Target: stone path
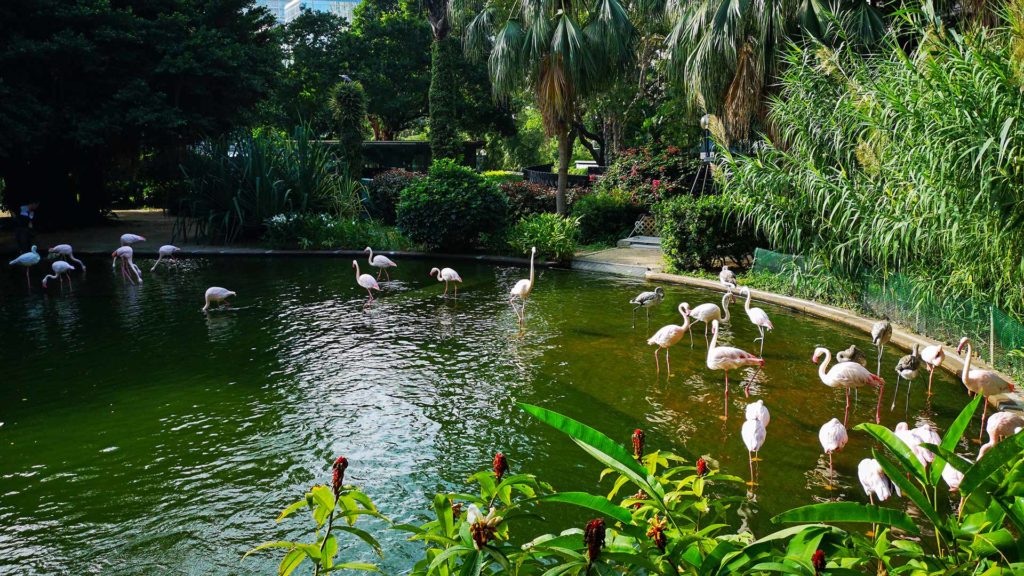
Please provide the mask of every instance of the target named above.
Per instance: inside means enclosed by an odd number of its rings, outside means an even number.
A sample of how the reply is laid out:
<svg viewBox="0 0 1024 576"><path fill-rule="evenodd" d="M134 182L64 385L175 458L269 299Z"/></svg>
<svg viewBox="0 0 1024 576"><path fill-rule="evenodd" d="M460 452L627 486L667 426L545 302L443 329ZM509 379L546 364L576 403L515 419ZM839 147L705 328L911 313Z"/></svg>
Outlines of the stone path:
<svg viewBox="0 0 1024 576"><path fill-rule="evenodd" d="M649 272L661 272L665 268L661 249L639 248L610 248L603 250L586 253L578 253L572 264L572 269L609 273L639 277L643 277Z"/></svg>

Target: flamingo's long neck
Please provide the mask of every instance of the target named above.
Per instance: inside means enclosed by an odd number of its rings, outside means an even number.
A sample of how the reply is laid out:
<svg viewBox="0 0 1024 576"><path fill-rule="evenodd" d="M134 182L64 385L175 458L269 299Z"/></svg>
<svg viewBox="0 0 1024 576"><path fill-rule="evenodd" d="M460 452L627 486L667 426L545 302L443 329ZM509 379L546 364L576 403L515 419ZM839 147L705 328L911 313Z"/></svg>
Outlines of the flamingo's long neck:
<svg viewBox="0 0 1024 576"><path fill-rule="evenodd" d="M967 386L973 352L971 344L969 340L966 344L967 351L966 356L963 367L962 376L962 381L965 386Z"/></svg>
<svg viewBox="0 0 1024 576"><path fill-rule="evenodd" d="M530 265L529 286L529 291L532 291L535 276L534 273L534 261L535 251L531 253Z"/></svg>
<svg viewBox="0 0 1024 576"><path fill-rule="evenodd" d="M818 370L820 379L825 383L829 383L829 379L827 367L831 360L831 352L825 348L824 355L824 360L819 366Z"/></svg>
<svg viewBox="0 0 1024 576"><path fill-rule="evenodd" d="M749 289L747 291L747 296L745 302L744 308L748 313L750 309L751 297L751 293Z"/></svg>
<svg viewBox="0 0 1024 576"><path fill-rule="evenodd" d="M724 313L723 322L728 322L730 319L729 302L731 298L731 293L726 293L723 297L722 302L722 306Z"/></svg>
<svg viewBox="0 0 1024 576"><path fill-rule="evenodd" d="M373 252L371 248L369 251L368 261L372 266L373 260Z"/></svg>
<svg viewBox="0 0 1024 576"><path fill-rule="evenodd" d="M683 316L684 320L682 327L683 331L685 331L689 329L691 323L691 319L688 313L688 309L687 311L681 303L678 307L679 313Z"/></svg>
<svg viewBox="0 0 1024 576"><path fill-rule="evenodd" d="M709 344L708 351L708 357L710 358L716 348L717 344L718 329L716 327L712 332L712 337Z"/></svg>
<svg viewBox="0 0 1024 576"><path fill-rule="evenodd" d="M355 268L355 276L357 280L358 280L360 276L360 272L358 263L356 262L354 262Z"/></svg>

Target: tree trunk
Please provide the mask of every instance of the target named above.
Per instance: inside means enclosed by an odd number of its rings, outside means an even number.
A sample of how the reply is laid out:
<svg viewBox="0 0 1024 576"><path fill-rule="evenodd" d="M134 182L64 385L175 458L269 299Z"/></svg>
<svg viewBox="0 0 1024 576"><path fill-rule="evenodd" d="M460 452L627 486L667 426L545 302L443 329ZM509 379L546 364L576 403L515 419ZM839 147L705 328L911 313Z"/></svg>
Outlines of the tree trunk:
<svg viewBox="0 0 1024 576"><path fill-rule="evenodd" d="M566 205L566 194L569 163L572 155L572 141L571 132L568 128L564 128L558 132L558 173L556 197L556 210L558 214L563 216L567 214Z"/></svg>

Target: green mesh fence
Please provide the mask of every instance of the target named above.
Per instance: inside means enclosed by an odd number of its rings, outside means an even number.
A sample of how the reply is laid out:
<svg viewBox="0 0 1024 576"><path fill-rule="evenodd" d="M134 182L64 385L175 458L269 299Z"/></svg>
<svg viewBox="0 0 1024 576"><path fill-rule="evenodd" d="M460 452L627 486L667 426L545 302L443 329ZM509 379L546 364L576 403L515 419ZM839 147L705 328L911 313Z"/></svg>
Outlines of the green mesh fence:
<svg viewBox="0 0 1024 576"><path fill-rule="evenodd" d="M891 274L884 279L862 278L852 283L856 292L852 296L867 314L878 317L886 316L891 320L912 330L954 346L962 336L969 336L976 351L985 361L998 369L1015 374L1024 373L1024 325L989 302L977 299L939 299L925 286L901 274ZM802 257L757 248L753 268L754 272L768 272L785 276L792 282L799 283L802 275L821 274L820 270L811 270Z"/></svg>

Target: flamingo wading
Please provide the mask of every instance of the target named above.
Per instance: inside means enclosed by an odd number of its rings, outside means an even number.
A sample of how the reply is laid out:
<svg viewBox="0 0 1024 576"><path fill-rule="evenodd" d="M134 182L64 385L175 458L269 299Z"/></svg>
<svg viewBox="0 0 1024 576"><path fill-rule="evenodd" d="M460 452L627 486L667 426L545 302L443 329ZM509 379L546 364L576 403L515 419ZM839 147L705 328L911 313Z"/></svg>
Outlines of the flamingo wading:
<svg viewBox="0 0 1024 576"><path fill-rule="evenodd" d="M876 423L880 423L880 414L881 396L885 381L880 377L869 372L867 368L854 362L837 362L831 369L827 368L831 360L831 354L826 348L817 347L811 361L817 364L820 357L824 355L824 360L819 366L819 377L824 384L832 388L845 388L846 404L843 425L847 423L850 404L850 389L866 386L874 386L878 388L879 399L876 409Z"/></svg>
<svg viewBox="0 0 1024 576"><path fill-rule="evenodd" d="M746 297L744 308L751 322L758 328L760 335L755 341L760 341L760 350L759 354L763 356L763 346L766 332L773 329L773 325L765 311L758 307L751 307L751 293L749 287L743 287L740 292L741 296L745 293Z"/></svg>
<svg viewBox="0 0 1024 576"><path fill-rule="evenodd" d="M647 341L647 345L655 345L659 347L654 350L654 355L656 362L656 371L660 374L660 366L658 358L658 353L661 349L665 349L667 372L670 373L669 348L677 343L690 328L690 318L684 313L688 306L685 302L678 306L680 312L684 317L684 325L667 325L661 328L652 336Z"/></svg>
<svg viewBox="0 0 1024 576"><path fill-rule="evenodd" d="M834 480L833 453L841 450L848 443L848 435L846 427L837 418L833 418L824 424L819 431L819 440L824 451L829 456L829 465L830 479L827 489L831 490L834 489Z"/></svg>
<svg viewBox="0 0 1024 576"><path fill-rule="evenodd" d="M156 270L158 265L165 256L169 259L173 259L173 255L181 249L177 247L172 245L162 245L158 250L158 259L151 268L151 272Z"/></svg>
<svg viewBox="0 0 1024 576"><path fill-rule="evenodd" d="M9 266L19 266L24 267L25 270L27 286L31 291L31 283L29 270L33 266L37 265L40 261L40 256L37 250L37 246L33 245L30 251L22 254L13 260L9 262Z"/></svg>
<svg viewBox="0 0 1024 576"><path fill-rule="evenodd" d="M971 369L973 350L969 338L963 337L958 344L957 351L958 355L966 347L966 353L961 378L965 387L973 393L978 394L984 397L983 404L984 405L981 424L981 430L979 434L979 442L981 441L984 430L989 396L1015 391L1014 386L1004 380L991 370Z"/></svg>
<svg viewBox="0 0 1024 576"><path fill-rule="evenodd" d="M42 280L42 286L45 290L49 279L59 280L62 288L64 281L64 276L68 275L69 288L71 284L71 280L68 274L71 270L75 270L75 267L68 263L62 260L58 260L53 262L51 266L53 273L44 277Z"/></svg>
<svg viewBox="0 0 1024 576"><path fill-rule="evenodd" d="M763 422L757 419L748 419L743 424L741 430L741 436L748 451L748 461L750 468L750 480L749 485L753 486L757 485L754 474L754 461L759 459L757 454L765 442L766 436L766 429Z"/></svg>
<svg viewBox="0 0 1024 576"><path fill-rule="evenodd" d="M209 287L205 293L205 304L201 312L207 313L209 312L211 304L216 303L220 304L220 307L230 307L226 300L228 298L236 295L236 293L221 287Z"/></svg>
<svg viewBox="0 0 1024 576"><path fill-rule="evenodd" d="M919 346L916 342L912 348L911 354L902 357L898 362L895 368L898 378L893 400L890 410L894 410L900 382L900 378L908 380L907 395L907 402L909 406L910 393L913 380L917 378L921 362L921 358L919 354Z"/></svg>
<svg viewBox="0 0 1024 576"><path fill-rule="evenodd" d="M68 244L60 244L49 248L48 253L49 257L56 258L63 258L75 263L84 272L86 271L86 267L83 262L76 258L74 255L72 246Z"/></svg>
<svg viewBox="0 0 1024 576"><path fill-rule="evenodd" d="M382 255L378 255L374 256L373 251L370 247L366 247L363 252L368 253L368 261L371 267L378 268L377 280L380 280L381 273L385 274L388 281L390 281L390 277L388 269L398 265L388 258Z"/></svg>
<svg viewBox="0 0 1024 576"><path fill-rule="evenodd" d="M446 268L439 269L435 267L429 273L430 276L436 276L439 282L443 281L445 284L445 289L443 295L446 295L449 287L449 282L456 283L454 287L454 294L457 299L457 293L458 283L462 283L462 279L454 269L445 267Z"/></svg>
<svg viewBox="0 0 1024 576"><path fill-rule="evenodd" d="M635 329L635 321L636 311L642 307L645 311L647 318L648 326L650 322L649 309L661 303L665 295L663 287L656 287L654 291L644 291L628 302L635 305L632 311L632 324Z"/></svg>
<svg viewBox="0 0 1024 576"><path fill-rule="evenodd" d="M133 261L133 250L131 246L124 245L120 247L112 253L112 269L116 268L118 260L120 260L121 266L122 277L127 279L134 284L136 277L141 285L142 281L141 275L141 271Z"/></svg>
<svg viewBox="0 0 1024 576"><path fill-rule="evenodd" d="M929 372L928 390L927 394L930 398L932 394L932 383L935 369L939 368L942 364L945 358L945 353L941 345L932 345L926 347L921 350L920 358Z"/></svg>
<svg viewBox="0 0 1024 576"><path fill-rule="evenodd" d="M695 321L699 321L705 323L705 334L706 344L709 344L708 337L708 331L710 323L716 320L725 323L730 321L730 317L729 304L735 302L735 297L730 290L723 295L720 309L715 303L704 303L697 306L690 310L689 314Z"/></svg>
<svg viewBox="0 0 1024 576"><path fill-rule="evenodd" d="M509 302L519 319L520 326L523 326L525 322L525 310L526 302L533 290L535 278L534 260L536 252L536 247L532 247L531 250L529 279L520 279L513 287L510 292L510 298ZM517 309L515 303L516 298L521 302L521 307Z"/></svg>
<svg viewBox="0 0 1024 576"><path fill-rule="evenodd" d="M761 367L765 364L763 359L740 349L733 347L717 345L719 326L718 320L712 320L712 336L707 353L706 366L712 370L723 370L725 374L725 389L724 393L725 409L724 419L728 417L728 400L729 392L728 377L729 371L747 366L756 366ZM749 395L749 384L744 390Z"/></svg>
<svg viewBox="0 0 1024 576"><path fill-rule="evenodd" d="M369 301L373 301L374 297L372 293L372 290L382 291L381 290L377 281L371 274L360 274L359 266L357 261L353 259L352 266L355 270L355 275L357 284L364 289L366 289L369 295Z"/></svg>

